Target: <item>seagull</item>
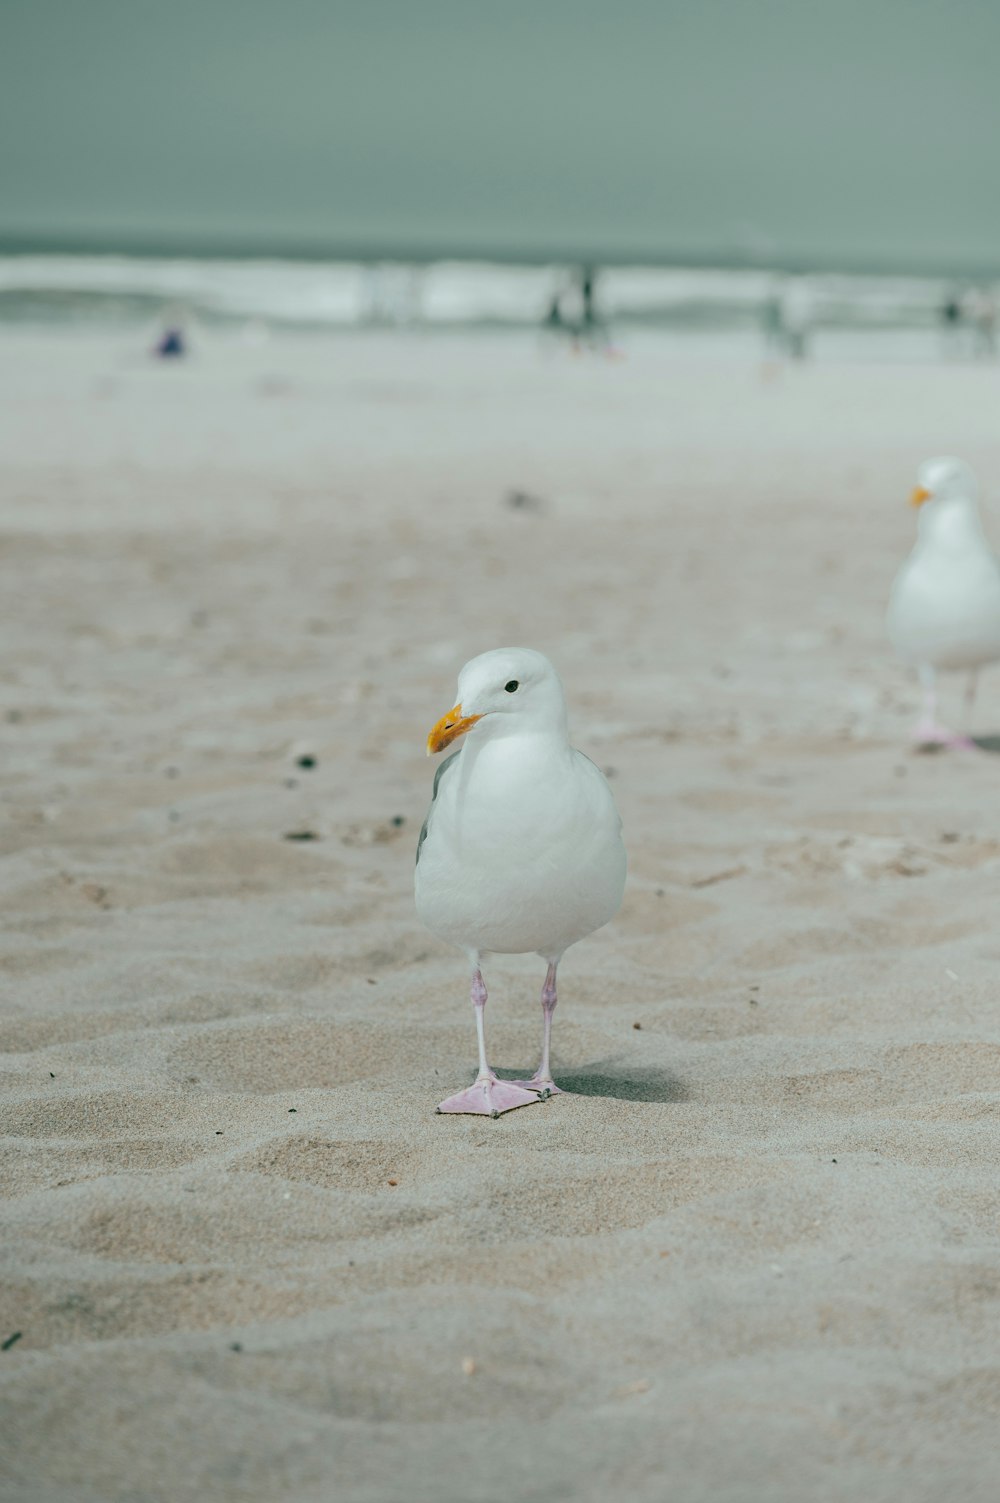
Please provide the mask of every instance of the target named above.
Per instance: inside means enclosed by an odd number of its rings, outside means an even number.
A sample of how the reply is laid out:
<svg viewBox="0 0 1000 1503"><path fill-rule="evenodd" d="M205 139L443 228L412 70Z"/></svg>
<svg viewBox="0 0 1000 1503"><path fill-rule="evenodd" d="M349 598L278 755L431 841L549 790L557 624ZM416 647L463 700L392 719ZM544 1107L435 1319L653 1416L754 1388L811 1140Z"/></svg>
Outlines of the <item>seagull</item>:
<svg viewBox="0 0 1000 1503"><path fill-rule="evenodd" d="M620 820L610 788L598 767L569 743L564 692L555 668L543 654L527 648L502 648L477 655L459 672L457 704L430 730L427 752L434 755L464 736L463 745L436 769L431 804L418 841L415 892L417 914L431 931L467 954L479 1047L479 1072L473 1085L439 1103L438 1112L498 1115L558 1093L550 1069L551 1022L557 1002L556 969L567 948L610 921L620 907L627 870ZM537 953L548 965L542 992L543 1036L541 1063L530 1081L501 1081L487 1063L483 1017L487 996L481 969L481 955L488 953Z"/></svg>
<svg viewBox="0 0 1000 1503"><path fill-rule="evenodd" d="M974 743L940 725L937 716L936 675L939 670L967 670L966 713L971 716L979 668L1000 658L1000 563L988 544L979 517L976 479L970 467L956 458L935 458L921 466L911 503L920 509L917 543L895 578L886 615L890 643L901 658L918 669L924 693L923 715L913 737L920 746L970 746Z"/></svg>

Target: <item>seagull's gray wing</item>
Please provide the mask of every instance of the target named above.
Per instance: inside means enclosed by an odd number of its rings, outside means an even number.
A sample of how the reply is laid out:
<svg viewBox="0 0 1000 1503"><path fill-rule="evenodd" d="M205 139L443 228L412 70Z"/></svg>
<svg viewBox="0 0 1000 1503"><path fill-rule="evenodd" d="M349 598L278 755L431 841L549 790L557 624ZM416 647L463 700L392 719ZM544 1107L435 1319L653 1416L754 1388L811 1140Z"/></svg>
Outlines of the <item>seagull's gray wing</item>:
<svg viewBox="0 0 1000 1503"><path fill-rule="evenodd" d="M460 754L461 748L443 761L437 768L433 782L431 804L419 835L416 853L416 861L419 865L421 848L427 836L431 810L436 799L441 780L448 769Z"/></svg>

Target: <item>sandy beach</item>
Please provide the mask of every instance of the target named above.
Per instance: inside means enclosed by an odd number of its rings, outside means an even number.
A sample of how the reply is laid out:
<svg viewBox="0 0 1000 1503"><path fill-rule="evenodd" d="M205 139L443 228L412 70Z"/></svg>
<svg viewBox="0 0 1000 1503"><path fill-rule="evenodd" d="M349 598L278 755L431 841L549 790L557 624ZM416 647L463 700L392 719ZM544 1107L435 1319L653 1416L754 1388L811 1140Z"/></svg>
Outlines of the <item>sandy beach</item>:
<svg viewBox="0 0 1000 1503"><path fill-rule="evenodd" d="M637 335L620 361L578 357L519 333L280 335L263 342L205 330L188 362L152 363L132 330L7 327L0 337L0 613L3 1270L0 1309L0 1496L4 1503L432 1503L597 1503L993 1503L999 1493L1000 756L911 752L919 694L884 643L884 599L915 528L906 501L921 459L958 452L1000 501L1000 369L839 358L767 373L749 347ZM567 1094L494 1121L434 1115L435 1102L472 1079L476 1043L464 961L419 927L412 905L413 855L434 774L423 747L470 655L506 643L541 648L564 676L574 742L608 772L624 820L631 872L620 917L565 959L554 1033L554 1071ZM495 958L486 968L493 1063L509 1074L534 1069L540 1032L538 960ZM1000 735L1000 668L984 677L975 731ZM951 683L943 707L960 718L960 685Z"/></svg>

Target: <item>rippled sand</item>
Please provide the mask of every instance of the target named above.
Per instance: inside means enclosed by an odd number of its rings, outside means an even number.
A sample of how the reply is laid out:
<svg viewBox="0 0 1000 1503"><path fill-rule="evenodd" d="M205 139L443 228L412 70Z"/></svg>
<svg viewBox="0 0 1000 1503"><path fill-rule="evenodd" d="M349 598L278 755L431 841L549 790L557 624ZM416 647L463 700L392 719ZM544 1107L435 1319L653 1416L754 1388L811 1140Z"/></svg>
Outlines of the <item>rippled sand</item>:
<svg viewBox="0 0 1000 1503"><path fill-rule="evenodd" d="M776 374L735 353L641 341L619 362L573 358L517 336L279 338L260 348L215 334L177 369L148 364L124 335L7 332L0 345L3 409L0 719L3 1253L0 1373L3 1503L408 1502L490 1499L743 1503L993 1501L999 1485L998 1267L1000 761L988 755L915 756L905 741L917 695L882 643L882 602L913 525L905 505L916 464L931 451L960 451L1000 495L996 371L835 363ZM505 642L541 647L564 673L576 743L609 772L626 824L632 875L620 919L567 957L555 1025L555 1070L569 1094L494 1121L435 1116L434 1103L472 1078L476 1046L463 962L418 927L411 905L412 855L433 775L422 748L467 656ZM536 1063L540 963L507 958L489 964L491 1054L511 1074ZM1000 731L1000 671L984 684L977 730Z"/></svg>

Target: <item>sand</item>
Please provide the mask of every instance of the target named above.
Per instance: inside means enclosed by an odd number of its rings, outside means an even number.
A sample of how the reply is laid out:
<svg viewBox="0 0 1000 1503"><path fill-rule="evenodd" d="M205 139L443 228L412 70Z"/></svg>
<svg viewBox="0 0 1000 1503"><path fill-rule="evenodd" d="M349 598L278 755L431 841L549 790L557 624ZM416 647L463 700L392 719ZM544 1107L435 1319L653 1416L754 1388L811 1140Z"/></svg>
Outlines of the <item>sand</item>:
<svg viewBox="0 0 1000 1503"><path fill-rule="evenodd" d="M916 756L906 742L918 695L883 643L883 600L914 525L905 503L918 462L934 451L962 453L1000 496L997 369L837 360L765 376L754 354L723 344L635 339L621 362L572 357L513 334L282 336L262 344L208 331L190 363L156 367L129 332L5 329L1 341L2 459L2 1100L3 1216L0 1494L6 1503L125 1503L623 1499L633 1503L991 1500L1000 1490L998 1304L1000 760L985 753ZM575 742L609 772L625 823L631 874L620 918L565 959L553 1061L568 1094L493 1121L435 1116L435 1102L472 1079L476 1047L463 960L420 928L411 906L413 853L432 778L423 736L453 700L456 671L475 652L510 642L542 648L564 674ZM520 957L489 962L491 1054L511 1074L537 1063L541 964ZM984 683L976 729L1000 730L1000 671Z"/></svg>

